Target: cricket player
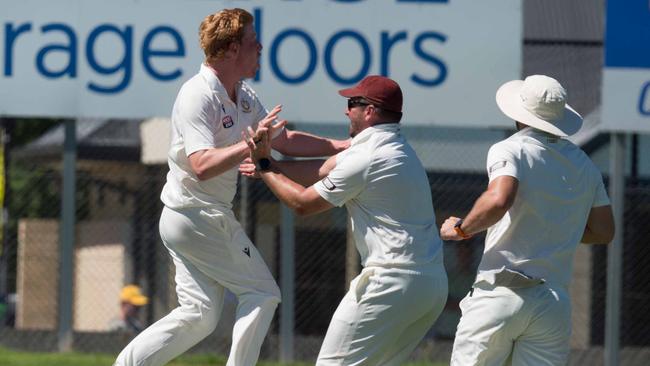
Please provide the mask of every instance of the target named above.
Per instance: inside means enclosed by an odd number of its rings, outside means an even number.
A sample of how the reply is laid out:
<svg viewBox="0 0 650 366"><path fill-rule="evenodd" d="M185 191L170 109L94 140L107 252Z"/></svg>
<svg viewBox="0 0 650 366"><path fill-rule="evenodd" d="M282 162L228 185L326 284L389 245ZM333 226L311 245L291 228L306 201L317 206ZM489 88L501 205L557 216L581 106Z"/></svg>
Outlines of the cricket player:
<svg viewBox="0 0 650 366"><path fill-rule="evenodd" d="M180 306L139 334L119 355L115 364L122 366L162 365L179 355L213 332L219 319L224 299L224 290L228 289L237 296L238 302L228 366L251 366L256 364L261 346L280 298L280 291L268 268L234 216L231 202L236 192L238 166L249 154L248 147L239 136L247 128L258 129L258 121L273 138L271 146L284 154L296 156L328 156L343 150L349 146L349 141L335 141L284 129L285 121L273 124L282 107L277 106L268 114L251 87L241 80L254 76L259 66L261 46L256 37L251 14L241 9L226 9L206 17L200 25L199 33L201 46L205 53L205 60L197 74L186 82L179 91L172 113L171 147L168 155L169 171L161 196L165 206L160 219L160 235L176 267L175 285Z"/></svg>
<svg viewBox="0 0 650 366"><path fill-rule="evenodd" d="M599 171L584 152L564 137L580 130L582 117L566 103L567 92L555 79L541 75L532 75L523 80L510 81L501 86L496 93L497 104L504 114L515 121L519 132L491 147L487 157L488 186L464 219L449 217L440 229L443 240L463 240L488 228L484 251L473 288L460 304L462 313L453 348L451 365L459 366L482 365L567 365L571 327L571 309L568 291L574 255L578 243L594 244L610 242L614 234L612 209Z"/></svg>
<svg viewBox="0 0 650 366"><path fill-rule="evenodd" d="M368 76L353 88L341 90L340 94L348 99L345 113L350 120L351 147L326 161L276 161L271 158L269 134L262 130L260 139L256 141L255 136L247 138L253 160L257 166L257 173L279 199L299 214L308 215L345 205L351 217L352 232L364 269L350 284L349 290L334 313L318 357L316 365L396 365L406 360L442 311L447 297L447 277L443 265L442 245L437 231L429 184L424 167L399 130L402 113L402 92L396 81L380 76Z"/></svg>

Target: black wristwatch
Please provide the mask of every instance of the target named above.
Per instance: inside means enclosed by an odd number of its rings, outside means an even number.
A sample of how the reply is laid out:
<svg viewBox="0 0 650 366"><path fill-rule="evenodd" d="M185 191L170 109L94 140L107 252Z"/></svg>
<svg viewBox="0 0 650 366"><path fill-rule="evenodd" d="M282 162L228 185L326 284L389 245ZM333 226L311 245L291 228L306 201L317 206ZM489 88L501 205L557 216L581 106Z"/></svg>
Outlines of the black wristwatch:
<svg viewBox="0 0 650 366"><path fill-rule="evenodd" d="M257 161L256 168L257 170L262 171L266 171L270 170L271 166L271 160L267 158L261 158Z"/></svg>

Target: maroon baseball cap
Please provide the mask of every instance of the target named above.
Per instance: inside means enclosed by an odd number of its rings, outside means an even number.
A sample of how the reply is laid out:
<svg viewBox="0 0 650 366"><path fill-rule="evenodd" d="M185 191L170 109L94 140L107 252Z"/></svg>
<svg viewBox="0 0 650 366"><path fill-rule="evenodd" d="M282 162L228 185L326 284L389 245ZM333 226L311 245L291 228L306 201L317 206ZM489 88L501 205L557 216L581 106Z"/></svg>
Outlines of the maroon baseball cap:
<svg viewBox="0 0 650 366"><path fill-rule="evenodd" d="M339 90L339 94L347 98L362 97L379 108L390 111L401 113L402 109L403 97L401 89L395 81L387 77L376 75L371 75L366 77L355 86L350 88Z"/></svg>

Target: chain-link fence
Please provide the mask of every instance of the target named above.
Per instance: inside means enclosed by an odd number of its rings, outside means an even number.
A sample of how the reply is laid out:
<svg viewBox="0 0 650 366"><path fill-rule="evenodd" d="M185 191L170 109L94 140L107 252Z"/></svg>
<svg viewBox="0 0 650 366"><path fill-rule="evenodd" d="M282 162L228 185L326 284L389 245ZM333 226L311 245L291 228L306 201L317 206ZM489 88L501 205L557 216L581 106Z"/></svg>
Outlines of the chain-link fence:
<svg viewBox="0 0 650 366"><path fill-rule="evenodd" d="M112 331L109 324L120 315L120 290L125 284L137 283L151 301L140 310L139 318L146 326L176 307L173 276L174 271L158 235L158 219L162 206L158 197L168 171L164 164L144 165L126 152L119 160L105 147L96 146L105 132L115 130L122 121L105 121L97 124L90 134L79 141L76 181L76 228L73 279L73 349L117 353L135 333L127 331ZM63 126L56 126L34 142L8 151L7 178L7 220L4 229L2 258L5 293L1 343L12 348L43 350L57 350L59 238L62 182L60 152L45 143ZM359 270L358 255L348 241L347 214L344 209L336 209L312 217L292 218L294 249L293 316L294 358L308 360L315 358L330 319L350 280ZM448 216L467 213L488 182L482 165L489 146L512 132L416 127L405 125L403 131L427 168L438 224ZM646 246L650 221L650 182L636 169L636 176L628 177L626 194L621 346L626 347L647 347L650 341L643 301L650 296L650 283L643 269L650 251ZM576 256L572 289L574 360L601 359L604 338L605 288L607 246L581 246ZM445 264L449 277L449 299L442 314L414 356L421 359L447 361L460 311L457 305L470 288L482 252L484 235L464 242L445 244ZM234 210L276 277L282 283L282 227L286 214L262 181L241 179ZM228 296L218 330L194 348L196 352L227 353L236 303L234 296ZM262 356L271 359L280 357L280 310L264 346ZM347 134L347 126L295 125L296 129L339 138ZM623 364L634 365L640 352L625 350ZM647 136L641 136L631 150L643 149ZM594 150L594 156L607 150L607 144ZM30 122L5 120L5 124ZM648 163L636 155L637 164ZM97 121L77 121L83 124Z"/></svg>

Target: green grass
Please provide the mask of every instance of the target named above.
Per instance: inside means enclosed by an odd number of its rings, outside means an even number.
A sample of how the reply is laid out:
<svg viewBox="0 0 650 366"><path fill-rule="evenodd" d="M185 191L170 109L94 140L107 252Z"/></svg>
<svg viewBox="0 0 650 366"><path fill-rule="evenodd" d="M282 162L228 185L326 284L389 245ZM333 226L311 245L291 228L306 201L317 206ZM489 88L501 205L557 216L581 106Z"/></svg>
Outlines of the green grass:
<svg viewBox="0 0 650 366"><path fill-rule="evenodd" d="M79 353L53 353L19 352L0 348L0 365L5 366L111 366L116 355ZM180 357L168 364L170 366L218 366L225 365L226 361L225 357L213 355L188 355ZM298 362L289 364L275 362L259 361L258 366L306 366L313 365L313 363ZM441 363L435 363L418 362L405 364L404 366L442 366L447 364Z"/></svg>

